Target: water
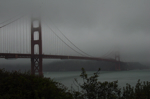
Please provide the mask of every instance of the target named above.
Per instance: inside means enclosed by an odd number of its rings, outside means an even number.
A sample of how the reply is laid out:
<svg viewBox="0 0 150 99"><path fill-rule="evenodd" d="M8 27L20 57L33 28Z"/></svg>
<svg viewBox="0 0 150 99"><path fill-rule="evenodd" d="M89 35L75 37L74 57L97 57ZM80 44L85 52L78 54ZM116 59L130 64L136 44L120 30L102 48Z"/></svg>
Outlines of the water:
<svg viewBox="0 0 150 99"><path fill-rule="evenodd" d="M139 78L142 81L150 81L150 69L146 70L138 70L122 71L100 71L100 73L98 79L98 80L102 82L107 81L114 81L118 80L118 84L120 88L121 88L127 84L125 83L128 83L134 87L137 82ZM83 80L78 76L81 74L81 71L71 71L67 72L44 72L44 76L47 77L49 77L55 80L56 81L60 82L69 88L71 88L71 86L75 87L76 83L75 84L74 78L77 78L78 82L82 84ZM87 71L88 76L94 75L92 74L96 71Z"/></svg>

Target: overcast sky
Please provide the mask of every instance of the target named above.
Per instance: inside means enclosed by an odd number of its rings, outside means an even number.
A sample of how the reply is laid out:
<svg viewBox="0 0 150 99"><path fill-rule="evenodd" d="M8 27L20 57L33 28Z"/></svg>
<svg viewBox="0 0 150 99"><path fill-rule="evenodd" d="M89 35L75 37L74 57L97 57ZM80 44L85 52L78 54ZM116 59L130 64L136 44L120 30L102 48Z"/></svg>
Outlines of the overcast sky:
<svg viewBox="0 0 150 99"><path fill-rule="evenodd" d="M54 23L74 44L87 53L94 56L101 56L110 51L119 50L121 58L121 60L126 61L130 61L149 62L150 58L150 5L150 0L1 0L0 5L0 23L8 19L23 12L29 11L31 12L35 11L36 12L40 12L43 18L50 24ZM37 11L34 9L38 9Z"/></svg>

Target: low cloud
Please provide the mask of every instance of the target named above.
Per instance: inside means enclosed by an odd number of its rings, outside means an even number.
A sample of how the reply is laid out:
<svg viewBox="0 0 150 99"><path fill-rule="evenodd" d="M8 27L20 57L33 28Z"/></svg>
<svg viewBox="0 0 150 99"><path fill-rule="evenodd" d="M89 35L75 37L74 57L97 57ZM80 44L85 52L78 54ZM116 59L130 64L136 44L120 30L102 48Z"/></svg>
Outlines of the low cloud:
<svg viewBox="0 0 150 99"><path fill-rule="evenodd" d="M24 1L9 1L3 0L1 4L1 8L0 12L2 16L0 20L1 21L8 18L7 17L10 13L13 8L12 12L16 11L20 12L23 11L31 12L33 9L37 8L41 14L44 20L50 25L54 26L54 24L77 46L84 51L92 55L97 56L101 56L106 53L110 50L110 52L115 49L119 49L121 54L122 60L133 61L148 62L150 58L149 52L150 48L149 44L150 40L149 38L150 36L150 0L126 0L122 1L118 0L65 0L46 0L38 1L40 0L28 1L30 0ZM20 7L23 3L25 6ZM17 7L22 8L21 10ZM56 32L59 34L59 31Z"/></svg>

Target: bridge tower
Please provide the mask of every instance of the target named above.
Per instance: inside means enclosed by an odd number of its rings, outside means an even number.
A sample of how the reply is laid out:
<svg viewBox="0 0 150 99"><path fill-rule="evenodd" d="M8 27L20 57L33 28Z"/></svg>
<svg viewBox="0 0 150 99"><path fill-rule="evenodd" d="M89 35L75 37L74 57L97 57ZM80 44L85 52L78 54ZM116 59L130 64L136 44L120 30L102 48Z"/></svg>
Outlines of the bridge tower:
<svg viewBox="0 0 150 99"><path fill-rule="evenodd" d="M42 35L41 26L41 22L40 18L31 18L31 74L33 75L38 74L39 76L43 76L42 67ZM35 53L35 45L38 45L38 49L39 53L37 53L39 54ZM36 33L38 33L38 39L34 40L36 39L34 38ZM35 23L36 21L37 23L37 25L36 26L39 26L37 27L35 27Z"/></svg>
<svg viewBox="0 0 150 99"><path fill-rule="evenodd" d="M120 56L119 52L116 52L115 55L116 64L114 65L116 65L115 68L117 70L121 70L120 67Z"/></svg>

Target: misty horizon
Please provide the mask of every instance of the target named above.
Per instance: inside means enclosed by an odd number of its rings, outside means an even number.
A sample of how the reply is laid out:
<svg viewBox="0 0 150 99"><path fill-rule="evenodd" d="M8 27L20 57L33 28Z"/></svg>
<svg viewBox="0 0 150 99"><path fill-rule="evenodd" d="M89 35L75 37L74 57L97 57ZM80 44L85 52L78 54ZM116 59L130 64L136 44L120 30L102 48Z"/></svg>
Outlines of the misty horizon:
<svg viewBox="0 0 150 99"><path fill-rule="evenodd" d="M91 55L96 57L100 57L109 52L116 50L118 50L120 53L121 60L127 62L132 62L149 63L150 55L150 47L147 42L150 42L150 18L149 20L150 15L149 10L150 12L150 6L149 8L150 1L146 0L141 1L139 0L128 0L124 1L114 0L91 0L93 1L87 0L78 1L80 0L73 1L65 0L50 1L46 0L38 1L40 0L32 0L34 1L26 0L22 1L18 0L9 1L5 0L2 0L0 6L1 10L0 11L1 15L0 19L0 23L13 17L21 15L25 13L29 13L33 12L36 13L41 14L43 25L43 37L48 38L43 40L43 54L51 54L52 52L49 52L49 48L55 54L56 54L54 47L47 47L46 44L52 41L52 37L50 41L47 35L49 35L48 33L53 31L48 30L44 24L48 24L57 34L61 34L59 30L70 40L78 47L85 52ZM26 46L30 44L30 39L28 38L26 42ZM30 47L23 46L23 50L27 48L30 53ZM69 52L67 48L65 53ZM30 32L28 30L28 36ZM25 35L22 32L21 35ZM13 61L19 61L18 59ZM0 25L1 27L4 23ZM29 24L29 22L26 23ZM61 51L58 52L61 53Z"/></svg>

